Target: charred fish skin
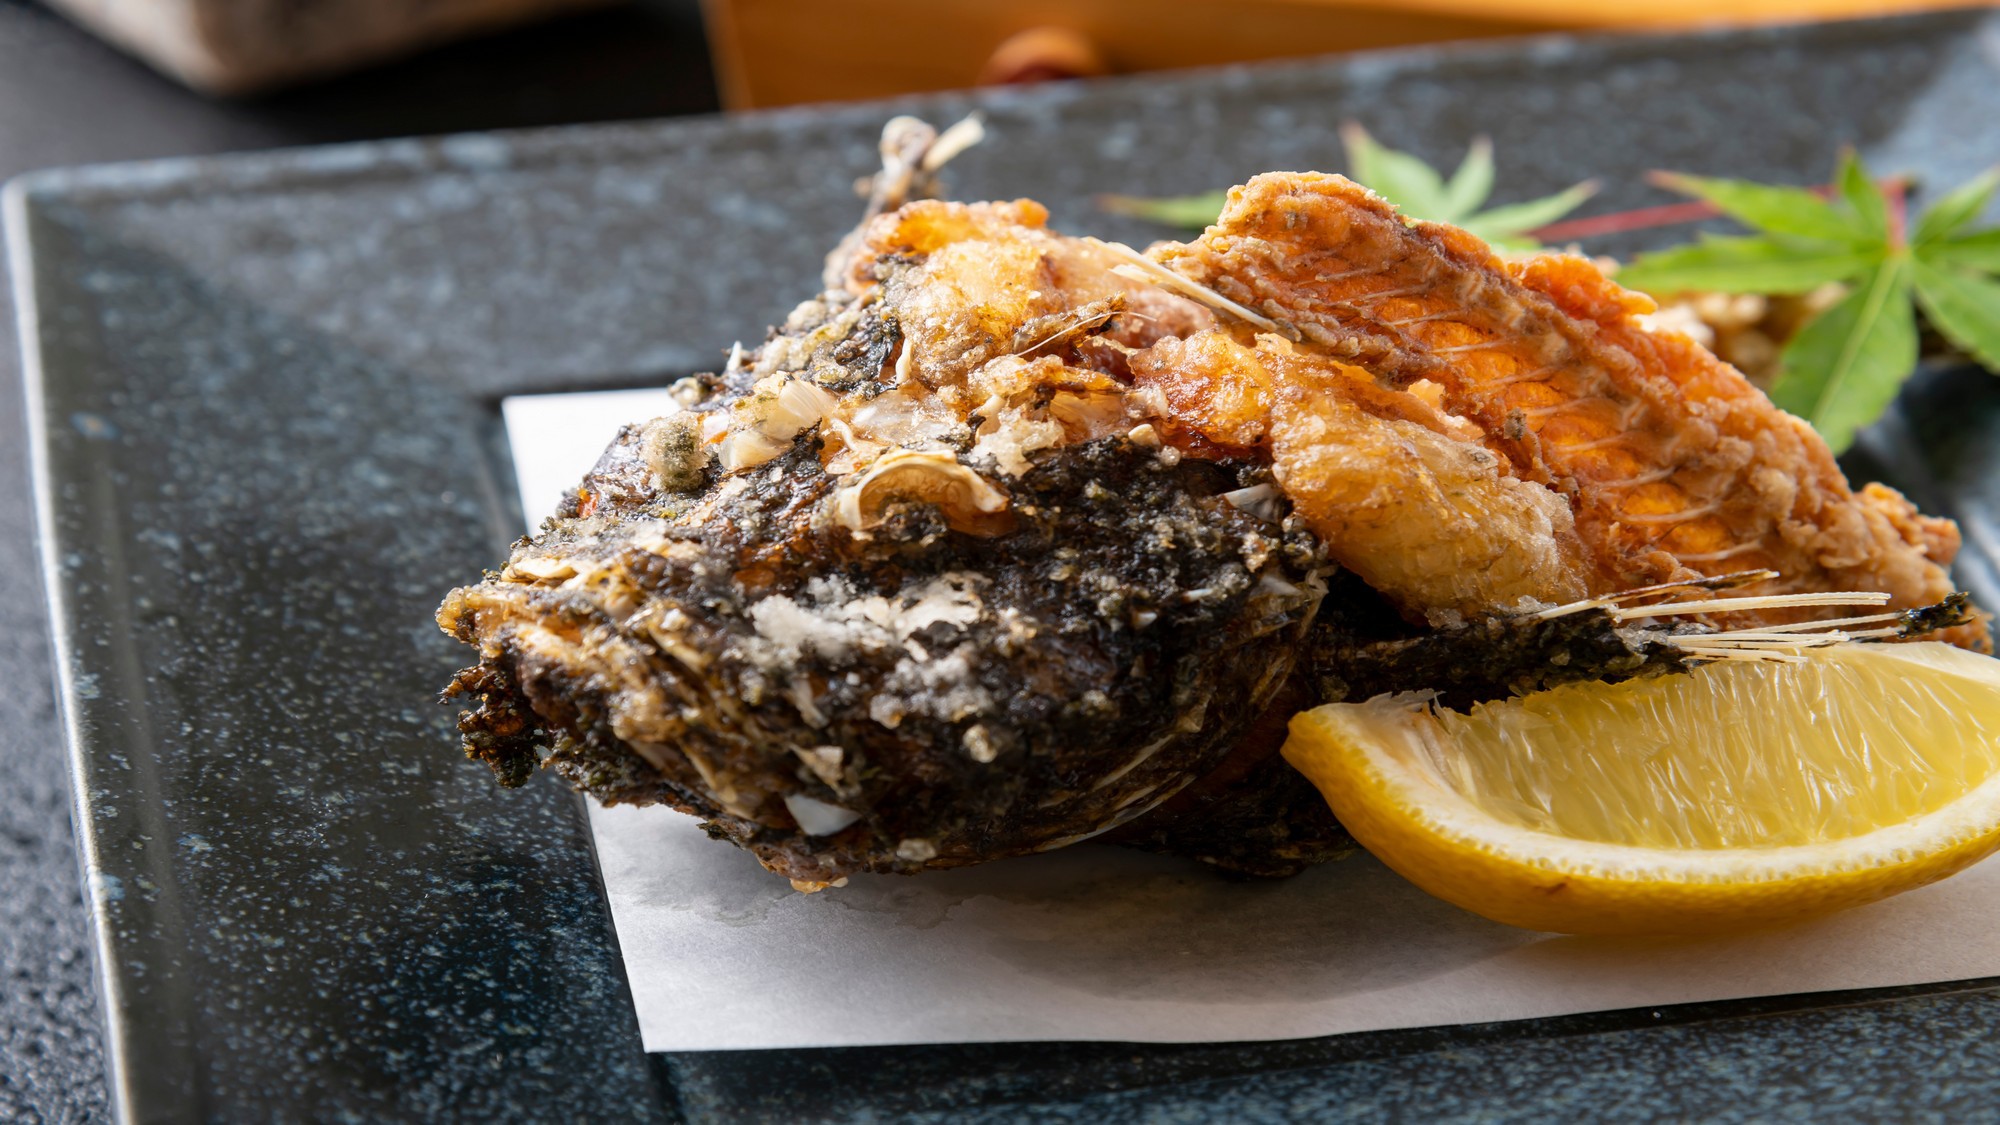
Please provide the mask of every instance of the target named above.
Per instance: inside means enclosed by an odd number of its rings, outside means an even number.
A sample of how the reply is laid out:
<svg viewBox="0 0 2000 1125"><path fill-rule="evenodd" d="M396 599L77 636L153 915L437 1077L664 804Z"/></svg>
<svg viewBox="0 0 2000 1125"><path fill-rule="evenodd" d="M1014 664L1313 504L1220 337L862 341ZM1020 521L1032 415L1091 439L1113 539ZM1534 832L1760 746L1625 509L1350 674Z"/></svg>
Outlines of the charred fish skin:
<svg viewBox="0 0 2000 1125"><path fill-rule="evenodd" d="M1310 867L1349 856L1358 847L1314 786L1279 755L1291 717L1316 703L1303 659L1279 693L1237 739L1228 756L1154 811L1099 838L1108 843L1193 860L1226 877L1236 879L1271 879L1291 877ZM1337 577L1322 604L1323 612L1340 593Z"/></svg>
<svg viewBox="0 0 2000 1125"><path fill-rule="evenodd" d="M1618 627L1603 610L1550 621L1515 618L1485 618L1401 639L1359 643L1330 630L1316 632L1310 643L1309 672L1318 702L1362 701L1379 695L1416 690L1433 693L1439 706L1462 711L1480 703L1543 691L1563 684L1587 681L1611 682L1689 670L1695 662L1657 630Z"/></svg>
<svg viewBox="0 0 2000 1125"><path fill-rule="evenodd" d="M1529 612L1487 616L1432 628L1414 629L1383 622L1379 614L1328 612L1315 622L1301 660L1301 675L1309 685L1307 706L1364 700L1380 695L1411 691L1430 692L1439 706L1462 711L1478 704L1588 680L1608 682L1689 670L1695 662L1669 639L1678 632L1713 633L1707 626L1687 625L1659 628L1619 624L1607 610L1596 608L1546 619ZM1331 605L1354 606L1359 598L1341 598L1337 581Z"/></svg>
<svg viewBox="0 0 2000 1125"><path fill-rule="evenodd" d="M1275 752L1254 762L1246 774L1216 786L1183 810L1162 810L1102 838L1107 842L1195 861L1225 877L1237 880L1283 879L1353 854L1359 847L1332 812L1322 794Z"/></svg>
<svg viewBox="0 0 2000 1125"><path fill-rule="evenodd" d="M1317 603L1315 576L1324 563L1312 536L1241 510L1222 496L1242 487L1243 467L1159 456L1159 450L1114 437L1056 450L1009 484L1013 528L993 537L953 531L929 502L893 501L866 540L826 517L833 486L811 437L765 467L691 497L648 487L642 428L623 436L540 538L521 544L506 572L448 598L439 620L485 656L459 679L480 704L462 719L467 748L508 781L524 776L529 745L560 775L606 804L665 804L704 818L711 833L751 849L772 869L804 883L828 883L852 873L951 866L1053 847L1136 817L1212 767L1288 675Z"/></svg>

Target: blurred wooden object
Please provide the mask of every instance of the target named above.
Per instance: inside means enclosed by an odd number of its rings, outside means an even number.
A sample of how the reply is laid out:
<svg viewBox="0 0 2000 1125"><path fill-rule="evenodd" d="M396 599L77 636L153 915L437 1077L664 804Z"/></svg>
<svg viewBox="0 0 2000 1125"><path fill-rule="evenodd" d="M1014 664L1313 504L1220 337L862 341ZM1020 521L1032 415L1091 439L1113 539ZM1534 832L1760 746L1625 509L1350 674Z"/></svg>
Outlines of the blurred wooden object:
<svg viewBox="0 0 2000 1125"><path fill-rule="evenodd" d="M463 36L563 11L601 6L616 0L44 0L80 24L187 85L212 94L243 94L345 70Z"/></svg>
<svg viewBox="0 0 2000 1125"><path fill-rule="evenodd" d="M1967 0L1673 0L1651 5L1610 3L1605 0L1018 0L703 0L725 105L735 109L881 97L1000 81L1156 70L1429 42L1562 30L1658 29L1847 17L1974 5ZM1076 69L1093 58L1100 69Z"/></svg>
<svg viewBox="0 0 2000 1125"><path fill-rule="evenodd" d="M977 80L978 85L1007 85L1042 81L1103 76L1112 72L1109 62L1091 39L1076 31L1063 27L1037 26L1013 34L999 44L988 57Z"/></svg>

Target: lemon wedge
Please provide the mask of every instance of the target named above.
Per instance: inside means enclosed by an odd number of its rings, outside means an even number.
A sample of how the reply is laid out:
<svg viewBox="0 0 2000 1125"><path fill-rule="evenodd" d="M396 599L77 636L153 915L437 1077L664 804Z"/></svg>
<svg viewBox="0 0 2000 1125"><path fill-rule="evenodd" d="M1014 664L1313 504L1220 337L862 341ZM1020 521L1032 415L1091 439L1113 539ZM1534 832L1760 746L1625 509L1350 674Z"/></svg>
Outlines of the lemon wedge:
<svg viewBox="0 0 2000 1125"><path fill-rule="evenodd" d="M1803 651L1801 663L1724 661L1679 674L1615 684L1575 684L1456 713L1409 694L1319 707L1294 717L1284 755L1314 782L1358 841L1391 868L1431 894L1495 920L1537 930L1608 935L1706 933L1786 923L1877 900L1951 875L2000 848L2000 661L1939 643L1841 645Z"/></svg>

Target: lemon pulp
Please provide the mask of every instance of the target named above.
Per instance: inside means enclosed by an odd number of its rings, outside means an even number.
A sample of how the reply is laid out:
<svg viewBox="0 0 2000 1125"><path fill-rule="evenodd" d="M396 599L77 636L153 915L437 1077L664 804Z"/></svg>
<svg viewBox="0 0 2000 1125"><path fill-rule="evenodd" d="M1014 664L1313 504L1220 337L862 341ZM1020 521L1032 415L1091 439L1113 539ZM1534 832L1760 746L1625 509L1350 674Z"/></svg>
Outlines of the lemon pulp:
<svg viewBox="0 0 2000 1125"><path fill-rule="evenodd" d="M2000 846L2000 662L1939 643L1812 648L1798 664L1728 662L1625 684L1581 683L1454 713L1401 697L1322 707L1296 717L1285 753L1320 789L1362 844L1428 891L1504 922L1574 932L1691 932L1769 924L1869 901L1951 874Z"/></svg>

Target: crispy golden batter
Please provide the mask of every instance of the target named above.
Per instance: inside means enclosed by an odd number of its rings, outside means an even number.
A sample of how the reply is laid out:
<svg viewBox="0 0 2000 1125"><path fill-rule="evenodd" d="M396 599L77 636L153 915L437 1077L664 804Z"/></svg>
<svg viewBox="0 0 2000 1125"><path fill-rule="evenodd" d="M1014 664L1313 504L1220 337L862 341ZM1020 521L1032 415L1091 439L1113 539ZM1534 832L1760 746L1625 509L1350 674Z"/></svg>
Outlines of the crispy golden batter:
<svg viewBox="0 0 2000 1125"><path fill-rule="evenodd" d="M1162 341L1129 358L1137 393L1158 387L1169 409L1163 425L1169 439L1196 456L1216 449L1269 460L1285 495L1337 560L1415 617L1475 616L1527 600L1555 604L1587 597L1582 553L1567 502L1556 493L1508 474L1502 461L1415 394L1381 388L1360 368L1297 351L1284 338L1261 336L1253 349L1218 331Z"/></svg>
<svg viewBox="0 0 2000 1125"><path fill-rule="evenodd" d="M975 454L988 453L1006 476L1021 472L1035 452L1151 424L1188 455L1271 461L1288 496L1338 561L1362 574L1412 615L1475 615L1528 598L1553 604L1586 596L1581 551L1565 499L1504 472L1504 463L1472 440L1477 429L1454 423L1416 394L1380 387L1367 371L1303 350L1274 335L1242 342L1199 304L1118 272L1119 261L1098 245L1047 231L1045 210L1030 201L966 204L923 200L868 222L860 244L864 259L847 271L849 291L893 309L904 345L892 366L908 413L977 421ZM834 408L861 442L880 430L880 400ZM1094 362L1130 376L1132 394L1110 374L1087 366Z"/></svg>
<svg viewBox="0 0 2000 1125"><path fill-rule="evenodd" d="M1441 387L1443 408L1474 423L1519 478L1557 490L1569 499L1590 566L1589 587L1607 591L1706 574L1770 567L1784 576L1759 592L1885 589L1903 609L1935 602L1953 590L1944 569L1956 551L1957 534L1948 521L1921 518L1893 491L1876 485L1854 494L1823 443L1803 422L1775 407L1739 373L1679 333L1647 331L1637 319L1652 303L1615 285L1584 259L1553 254L1509 266L1476 238L1453 227L1406 222L1382 199L1340 176L1268 173L1234 190L1220 220L1193 244L1160 248L1157 258L1193 279L1291 326L1308 346L1356 363L1394 387L1425 379ZM1981 644L1984 627L1976 622L1950 639Z"/></svg>

